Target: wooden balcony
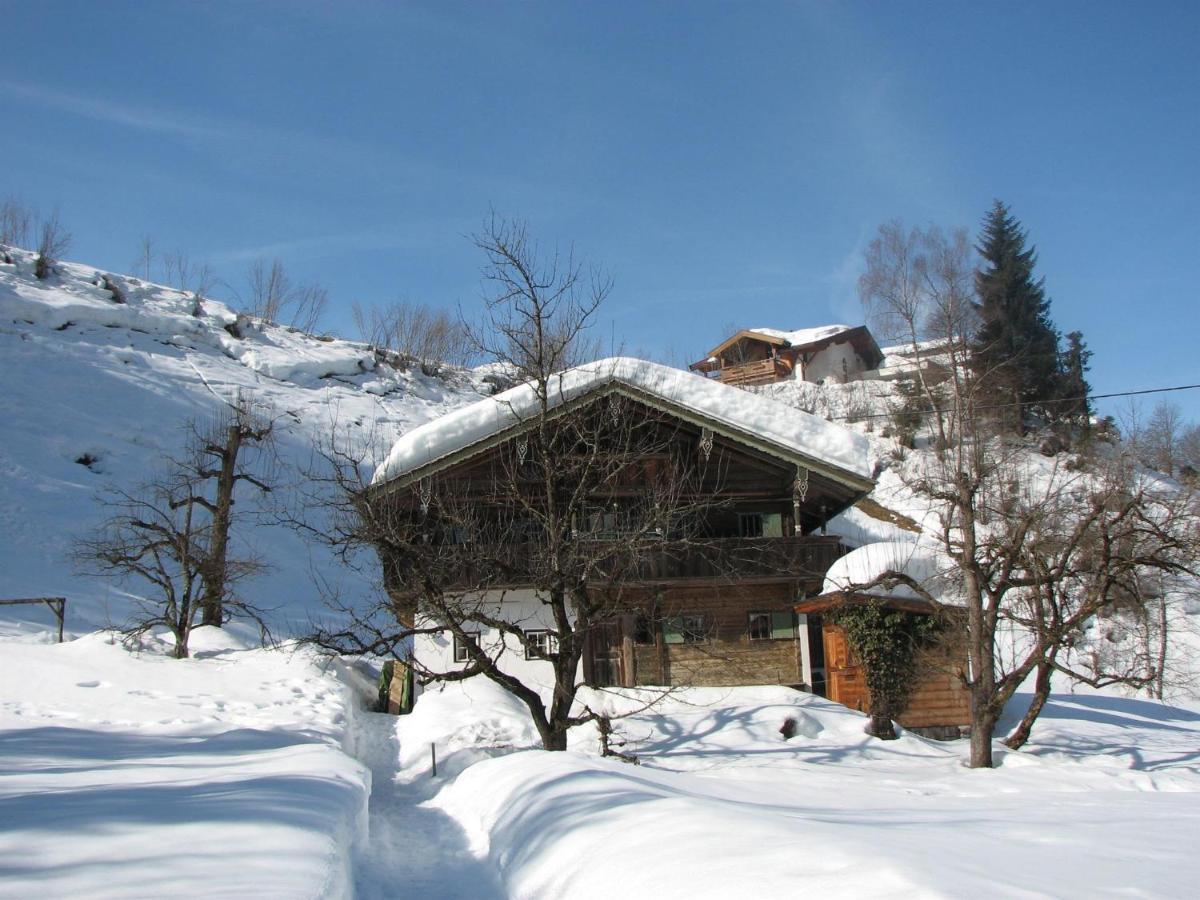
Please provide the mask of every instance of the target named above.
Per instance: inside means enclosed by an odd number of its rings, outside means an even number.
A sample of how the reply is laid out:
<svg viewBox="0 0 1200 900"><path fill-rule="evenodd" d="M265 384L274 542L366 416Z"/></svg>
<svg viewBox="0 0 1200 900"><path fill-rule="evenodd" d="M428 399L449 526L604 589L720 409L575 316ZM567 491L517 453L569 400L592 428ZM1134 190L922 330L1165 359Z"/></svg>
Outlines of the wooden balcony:
<svg viewBox="0 0 1200 900"><path fill-rule="evenodd" d="M716 371L715 375L718 380L726 384L737 386L771 383L785 378L790 373L782 361L775 359L767 359L736 365L724 366Z"/></svg>
<svg viewBox="0 0 1200 900"><path fill-rule="evenodd" d="M840 554L838 537L762 538L714 538L683 547L664 546L660 551L650 547L631 568L637 573L632 580L651 581L684 579L725 580L777 578L820 579Z"/></svg>
<svg viewBox="0 0 1200 900"><path fill-rule="evenodd" d="M577 551L588 563L598 585L611 581L632 584L682 580L721 582L755 579L819 581L841 553L839 539L831 535L784 538L716 538L684 542L670 541L646 541L635 547L616 540L592 540L581 536ZM462 572L461 585L517 586L534 580L525 576L545 570L535 544L482 547L467 545L446 548L456 571Z"/></svg>

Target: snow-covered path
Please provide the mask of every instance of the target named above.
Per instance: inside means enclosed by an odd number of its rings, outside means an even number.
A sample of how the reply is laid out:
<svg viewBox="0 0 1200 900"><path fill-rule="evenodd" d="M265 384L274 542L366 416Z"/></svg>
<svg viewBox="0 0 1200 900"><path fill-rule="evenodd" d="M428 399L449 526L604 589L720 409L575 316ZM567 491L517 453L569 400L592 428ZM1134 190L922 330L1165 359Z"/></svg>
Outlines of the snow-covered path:
<svg viewBox="0 0 1200 900"><path fill-rule="evenodd" d="M441 787L441 782L424 775L413 781L404 781L399 772L398 717L357 710L352 726L355 730L354 753L372 772L372 789L369 805L369 840L356 862L356 896L362 900L381 898L437 898L441 900L487 900L506 896L492 867L469 852L466 835L454 819L438 809L421 805Z"/></svg>

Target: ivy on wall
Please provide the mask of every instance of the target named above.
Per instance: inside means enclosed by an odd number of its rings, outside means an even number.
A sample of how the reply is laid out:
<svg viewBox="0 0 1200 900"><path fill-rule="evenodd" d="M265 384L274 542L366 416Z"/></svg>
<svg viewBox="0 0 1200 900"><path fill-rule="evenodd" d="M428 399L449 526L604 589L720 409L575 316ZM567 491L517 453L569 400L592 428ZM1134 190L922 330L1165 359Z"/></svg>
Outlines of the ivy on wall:
<svg viewBox="0 0 1200 900"><path fill-rule="evenodd" d="M862 665L869 695L871 720L869 731L873 736L888 740L897 738L893 722L905 709L915 685L919 651L933 643L942 629L942 622L935 616L887 608L883 601L872 600L864 604L844 604L828 614L828 618L843 630L851 651Z"/></svg>

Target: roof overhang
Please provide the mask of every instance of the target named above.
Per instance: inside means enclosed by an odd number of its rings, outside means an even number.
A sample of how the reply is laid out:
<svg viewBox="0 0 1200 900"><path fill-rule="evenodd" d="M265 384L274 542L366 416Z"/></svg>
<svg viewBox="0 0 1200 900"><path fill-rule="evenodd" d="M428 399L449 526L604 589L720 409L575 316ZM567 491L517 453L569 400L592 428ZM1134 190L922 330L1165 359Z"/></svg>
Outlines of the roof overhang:
<svg viewBox="0 0 1200 900"><path fill-rule="evenodd" d="M704 359L690 365L692 369L701 369L708 365L711 358L719 356L722 352L743 339L752 340L778 347L786 347L790 345L786 339L750 330L743 329L711 350Z"/></svg>
<svg viewBox="0 0 1200 900"><path fill-rule="evenodd" d="M943 614L958 608L923 599L870 594L850 591L836 591L805 599L795 604L794 608L797 613L808 614L824 613L832 609L847 606L863 606L871 604L880 604L888 609L925 614Z"/></svg>
<svg viewBox="0 0 1200 900"><path fill-rule="evenodd" d="M547 419L552 421L606 396L619 395L641 403L701 428L707 428L726 439L797 466L801 466L849 489L855 495L838 509L829 511L831 516L852 505L876 486L873 480L740 428L664 397L617 379L600 383L588 390L557 405L546 412ZM386 494L405 487L457 465L540 425L540 416L533 415L433 459L371 487L371 492Z"/></svg>

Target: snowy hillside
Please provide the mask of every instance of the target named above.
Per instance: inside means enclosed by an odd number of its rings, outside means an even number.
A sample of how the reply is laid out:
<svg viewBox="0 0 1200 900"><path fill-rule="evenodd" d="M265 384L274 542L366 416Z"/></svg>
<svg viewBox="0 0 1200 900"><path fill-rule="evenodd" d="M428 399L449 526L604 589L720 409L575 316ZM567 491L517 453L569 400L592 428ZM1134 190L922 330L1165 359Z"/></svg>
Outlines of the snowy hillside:
<svg viewBox="0 0 1200 900"><path fill-rule="evenodd" d="M392 368L361 343L314 338L287 328L250 323L222 304L207 299L196 317L192 295L124 276L110 275L126 302L118 304L94 268L62 263L59 275L42 282L34 278L34 254L13 250L15 264L0 263L0 553L0 597L67 596L68 630L80 632L123 620L129 604L115 586L74 573L68 560L73 540L106 515L95 496L106 484L129 490L162 470L166 457L182 452L188 419L204 419L243 391L276 415L282 489L272 501L282 504L309 458L313 442L336 427L340 435L375 435L384 448L401 432L488 392L488 387L472 374L457 371L443 378ZM344 590L358 590L342 567L332 567L287 529L261 521L242 533L271 568L267 574L245 584L243 592L274 612L270 618L284 636L304 629L310 613L322 609L309 573L313 567ZM6 611L39 622L49 621L44 611L29 607Z"/></svg>
<svg viewBox="0 0 1200 900"><path fill-rule="evenodd" d="M8 606L0 619L0 897L56 896L555 898L566 897L747 897L834 892L853 897L1192 895L1198 877L1200 715L1194 708L1089 691L1054 694L1021 752L999 749L997 770L967 770L965 742L934 742L909 733L887 743L866 736L862 714L790 688L686 688L647 709L638 690L589 692L589 704L616 716L614 740L639 766L601 757L595 726L574 728L567 753L542 752L527 710L483 678L431 688L406 718L364 711L376 688L368 663L331 663L289 643L265 650L237 628L196 630L190 660L172 660L161 634L132 651L98 628L123 619L130 600L115 586L71 571L71 542L106 515L95 494L107 484L132 489L184 448L186 421L207 416L242 391L274 411L282 463L273 505L293 501L314 441L331 431L388 446L401 433L491 392L480 372L433 377L389 366L363 345L249 323L224 306L171 289L111 275L124 303L86 266L67 264L47 283L33 278L33 255L19 252L0 268L0 597L66 595L70 642L51 644L46 610ZM930 510L900 476L924 451L900 454L882 428L896 388L878 381L824 387L788 381L756 392L853 427L866 437L878 486L871 498L829 524L849 544L911 539L934 525ZM302 633L323 607L312 574L346 595L374 589L271 520L269 504L242 534L272 569L243 588L283 635ZM1030 449L1021 466L1029 479L1043 477L1054 462ZM999 732L1014 726L1029 698L1017 695Z"/></svg>

